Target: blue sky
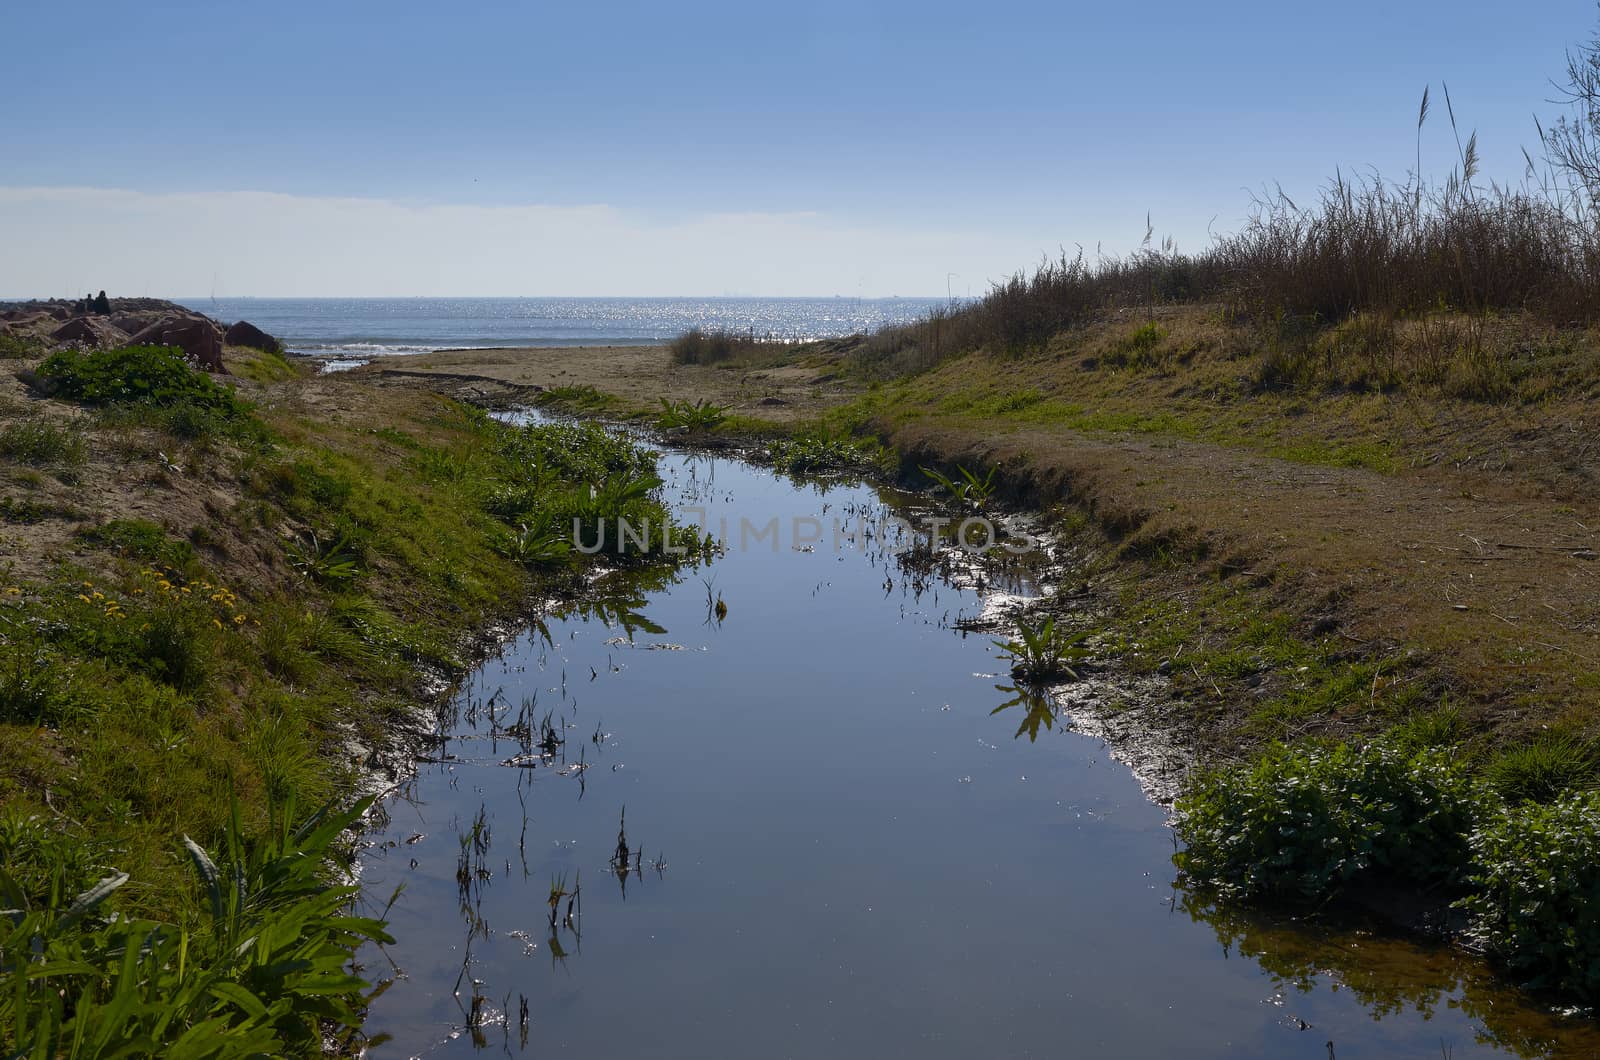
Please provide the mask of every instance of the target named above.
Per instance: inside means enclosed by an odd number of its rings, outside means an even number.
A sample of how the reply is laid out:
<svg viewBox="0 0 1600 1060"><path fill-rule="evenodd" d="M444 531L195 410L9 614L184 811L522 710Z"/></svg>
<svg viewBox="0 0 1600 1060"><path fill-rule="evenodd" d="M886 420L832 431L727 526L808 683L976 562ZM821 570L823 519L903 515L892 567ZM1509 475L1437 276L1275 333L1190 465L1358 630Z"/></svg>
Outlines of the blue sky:
<svg viewBox="0 0 1600 1060"><path fill-rule="evenodd" d="M1554 115L1549 80L1597 24L1590 0L1550 0L1511 8L1483 3L1183 4L494 4L45 4L24 1L7 5L7 61L0 69L0 226L29 241L29 263L0 264L0 292L56 294L93 279L81 245L68 254L51 232L91 214L108 281L178 295L220 280L227 294L915 294L974 288L1074 241L1124 252L1138 243L1148 211L1158 231L1194 248L1245 216L1250 190L1276 181L1298 199L1335 171L1373 165L1398 180L1413 163L1415 111L1423 85L1433 83L1437 104L1425 136L1424 168L1443 175L1455 157L1439 86L1448 81L1463 133L1478 130L1488 178L1518 179L1523 145L1536 151L1532 114ZM191 216L206 215L257 240L253 253L210 244ZM366 253L353 246L381 228L389 237ZM450 209L477 211L454 232Z"/></svg>

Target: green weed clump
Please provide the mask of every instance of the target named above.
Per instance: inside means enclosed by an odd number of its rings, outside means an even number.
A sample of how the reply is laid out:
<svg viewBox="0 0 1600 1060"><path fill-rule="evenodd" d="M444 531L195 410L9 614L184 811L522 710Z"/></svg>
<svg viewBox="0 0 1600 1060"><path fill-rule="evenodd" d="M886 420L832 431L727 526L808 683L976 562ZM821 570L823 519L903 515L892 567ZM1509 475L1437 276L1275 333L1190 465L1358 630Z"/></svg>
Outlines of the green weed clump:
<svg viewBox="0 0 1600 1060"><path fill-rule="evenodd" d="M1314 902L1326 901L1357 880L1383 878L1430 884L1454 881L1463 875L1478 797L1464 770L1443 751L1405 751L1383 742L1358 748L1347 744L1274 749L1250 765L1210 771L1198 776L1176 803L1176 829L1186 845L1174 858L1185 875L1242 897Z"/></svg>
<svg viewBox="0 0 1600 1060"><path fill-rule="evenodd" d="M1550 802L1572 791L1593 787L1600 774L1600 750L1594 742L1569 734L1557 733L1514 745L1503 752L1485 768L1485 777L1489 785L1509 803Z"/></svg>
<svg viewBox="0 0 1600 1060"><path fill-rule="evenodd" d="M1462 904L1473 917L1475 933L1490 955L1531 988L1553 992L1591 1006L1600 1001L1600 794L1586 792L1568 796L1552 804L1505 807L1493 812L1471 833L1472 889Z"/></svg>
<svg viewBox="0 0 1600 1060"><path fill-rule="evenodd" d="M881 449L869 440L822 433L804 433L771 442L767 448L766 457L777 469L791 475L821 474L847 472L862 472L880 469L882 462Z"/></svg>
<svg viewBox="0 0 1600 1060"><path fill-rule="evenodd" d="M685 430L692 433L714 430L727 419L728 407L714 404L708 400L672 402L662 397L661 402L663 410L656 420L657 428L663 430Z"/></svg>
<svg viewBox="0 0 1600 1060"><path fill-rule="evenodd" d="M21 1056L88 1057L119 1055L222 1057L309 1055L322 1052L326 1035L346 1048L357 1044L368 983L351 971L351 952L364 941L392 942L381 920L348 915L348 906L360 888L330 884L327 877L340 835L359 820L367 801L343 812L327 806L295 826L287 810L260 840L246 841L236 803L222 849L214 855L184 836L183 842L203 898L198 914L171 923L117 913L116 896L129 879L76 840L54 831L37 816L0 818L0 958L0 1033Z"/></svg>

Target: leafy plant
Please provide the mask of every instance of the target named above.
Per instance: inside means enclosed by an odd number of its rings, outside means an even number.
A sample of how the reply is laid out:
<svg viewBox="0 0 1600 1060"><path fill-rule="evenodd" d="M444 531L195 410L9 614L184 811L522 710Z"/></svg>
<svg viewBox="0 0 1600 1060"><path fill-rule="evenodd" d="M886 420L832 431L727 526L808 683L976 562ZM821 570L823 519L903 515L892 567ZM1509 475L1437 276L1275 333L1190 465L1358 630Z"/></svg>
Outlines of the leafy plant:
<svg viewBox="0 0 1600 1060"><path fill-rule="evenodd" d="M666 430L684 429L691 433L710 431L721 425L727 418L728 406L715 405L708 400L672 402L665 398L660 398L663 411L657 418L656 424L659 429Z"/></svg>
<svg viewBox="0 0 1600 1060"><path fill-rule="evenodd" d="M561 527L546 519L531 524L522 524L509 534L502 548L503 554L525 566L551 565L566 561L571 556L571 541Z"/></svg>
<svg viewBox="0 0 1600 1060"><path fill-rule="evenodd" d="M327 540L314 529L308 529L303 539L288 539L284 546L292 566L303 575L321 584L332 585L349 583L362 573L361 557L352 545L348 534L342 532Z"/></svg>
<svg viewBox="0 0 1600 1060"><path fill-rule="evenodd" d="M1471 835L1472 891L1460 903L1472 916L1474 932L1491 955L1528 986L1558 992L1588 1005L1600 1001L1600 793L1586 792L1570 796L1550 805L1524 805L1494 811Z"/></svg>
<svg viewBox="0 0 1600 1060"><path fill-rule="evenodd" d="M363 941L391 942L381 920L347 915L346 908L359 888L328 884L324 875L340 834L359 820L370 799L342 812L327 805L295 827L289 807L261 841L245 841L236 802L221 853L215 858L187 837L182 840L206 900L196 922L176 924L106 913L129 876L113 869L94 883L74 878L90 867L81 860L39 854L63 848L39 820L14 822L0 833L7 855L0 877L0 897L8 908L0 915L0 1032L25 1055L63 1057L160 1054L187 1057L233 1057L321 1053L325 1031L347 1046L356 1042L368 984L349 970L351 954ZM18 852L45 871L26 888L14 872Z"/></svg>
<svg viewBox="0 0 1600 1060"><path fill-rule="evenodd" d="M980 509L986 505L995 491L994 478L998 469L992 467L987 475L981 479L965 467L958 465L957 470L960 478L956 479L925 466L919 468L937 487L945 492L960 506Z"/></svg>
<svg viewBox="0 0 1600 1060"><path fill-rule="evenodd" d="M1011 660L1011 673L1017 680L1034 684L1061 678L1077 680L1079 676L1072 664L1088 659L1091 653L1084 645L1089 635L1087 630L1071 633L1057 627L1055 617L1050 616L1037 626L1018 620L1018 637L1004 641L997 640L993 642L1003 655Z"/></svg>

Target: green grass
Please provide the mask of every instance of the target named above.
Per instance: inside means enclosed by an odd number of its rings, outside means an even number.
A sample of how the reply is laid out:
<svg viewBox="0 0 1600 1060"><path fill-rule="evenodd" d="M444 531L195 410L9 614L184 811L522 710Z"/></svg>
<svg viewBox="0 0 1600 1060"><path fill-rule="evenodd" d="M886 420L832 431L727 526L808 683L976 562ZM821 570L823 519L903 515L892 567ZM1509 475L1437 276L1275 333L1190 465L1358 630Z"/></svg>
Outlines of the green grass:
<svg viewBox="0 0 1600 1060"><path fill-rule="evenodd" d="M1487 782L1499 796L1512 803L1533 802L1550 802L1571 792L1593 788L1600 779L1600 749L1594 741L1570 734L1559 733L1545 735L1505 748L1486 764L1484 771Z"/></svg>
<svg viewBox="0 0 1600 1060"><path fill-rule="evenodd" d="M58 424L41 417L10 420L0 427L0 456L38 467L73 469L80 467L87 459L87 441L81 429Z"/></svg>

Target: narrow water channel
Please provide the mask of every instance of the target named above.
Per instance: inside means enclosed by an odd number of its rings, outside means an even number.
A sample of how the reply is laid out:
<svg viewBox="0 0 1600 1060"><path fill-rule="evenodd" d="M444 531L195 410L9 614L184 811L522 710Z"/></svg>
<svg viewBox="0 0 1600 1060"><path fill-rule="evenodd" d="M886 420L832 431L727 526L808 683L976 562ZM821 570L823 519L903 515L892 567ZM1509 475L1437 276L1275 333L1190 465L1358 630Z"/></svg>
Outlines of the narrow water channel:
<svg viewBox="0 0 1600 1060"><path fill-rule="evenodd" d="M867 486L797 484L740 461L667 452L660 463L670 498L730 527L727 553L658 587L599 585L594 605L547 617L478 670L457 696L437 754L387 806L388 820L363 858L366 891L379 905L399 883L405 888L389 914L398 944L361 955L369 975L394 982L373 1004L368 1030L390 1036L375 1056L493 1053L589 1057L1307 1057L1431 1057L1596 1055L1600 1042L1590 1025L1559 1019L1494 986L1476 962L1436 949L1210 909L1175 888L1166 816L1100 742L1070 731L1071 719L1004 705L1004 666L986 635L960 631L986 604L971 579L896 561L881 538L833 545L831 522L870 529L894 500ZM779 537L740 544L740 519L759 527L778 519ZM796 518L829 528L820 544L794 540Z"/></svg>

